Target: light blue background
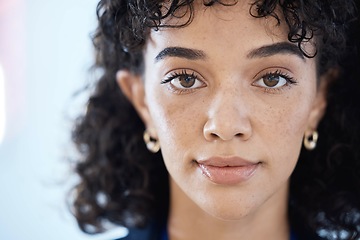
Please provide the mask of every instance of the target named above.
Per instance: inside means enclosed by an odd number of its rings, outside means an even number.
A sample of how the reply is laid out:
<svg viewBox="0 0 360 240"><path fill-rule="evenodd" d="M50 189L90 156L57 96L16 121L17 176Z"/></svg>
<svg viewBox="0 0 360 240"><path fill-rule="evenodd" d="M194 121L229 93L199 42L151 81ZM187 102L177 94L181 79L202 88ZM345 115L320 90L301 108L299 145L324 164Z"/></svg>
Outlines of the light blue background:
<svg viewBox="0 0 360 240"><path fill-rule="evenodd" d="M116 229L104 235L90 236L82 233L78 228L74 219L69 213L65 201L66 193L76 180L67 161L67 157L71 156L72 148L70 140L71 119L78 113L82 112L85 96L74 98L73 94L85 84L86 80L91 79L88 69L93 61L93 52L89 35L96 28L96 17L95 13L97 0L25 0L25 59L26 69L18 69L25 72L23 82L26 107L23 121L24 125L15 130L7 128L6 132L17 132L11 137L5 135L5 139L0 145L0 240L70 240L93 239L110 239L124 234L124 229ZM9 79L4 79L7 87L12 85ZM6 100L11 103L13 96L6 95Z"/></svg>

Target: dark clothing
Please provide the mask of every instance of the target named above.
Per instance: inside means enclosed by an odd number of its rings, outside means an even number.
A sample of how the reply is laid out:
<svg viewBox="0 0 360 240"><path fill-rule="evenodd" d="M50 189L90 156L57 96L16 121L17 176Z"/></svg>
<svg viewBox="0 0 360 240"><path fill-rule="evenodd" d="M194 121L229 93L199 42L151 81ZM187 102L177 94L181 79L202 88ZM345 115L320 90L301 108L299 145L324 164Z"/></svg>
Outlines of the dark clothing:
<svg viewBox="0 0 360 240"><path fill-rule="evenodd" d="M167 240L167 238L165 228L160 226L156 224L151 224L146 227L147 228L141 229L129 229L129 233L126 237L116 240ZM320 240L322 239L315 236L311 236L307 235L302 237L298 237L300 236L292 232L290 240Z"/></svg>
<svg viewBox="0 0 360 240"><path fill-rule="evenodd" d="M162 240L163 230L164 228L158 224L154 223L152 223L150 224L144 228L140 229L138 228L129 228L129 233L126 237L116 240Z"/></svg>

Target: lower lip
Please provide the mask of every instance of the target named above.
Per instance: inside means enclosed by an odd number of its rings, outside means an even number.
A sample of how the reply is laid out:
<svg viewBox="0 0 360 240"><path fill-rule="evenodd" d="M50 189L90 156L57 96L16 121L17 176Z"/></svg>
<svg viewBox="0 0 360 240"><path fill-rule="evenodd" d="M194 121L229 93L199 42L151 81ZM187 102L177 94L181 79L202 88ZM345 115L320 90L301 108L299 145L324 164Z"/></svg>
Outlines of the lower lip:
<svg viewBox="0 0 360 240"><path fill-rule="evenodd" d="M232 185L247 181L248 180L253 176L259 165L260 164L254 164L243 166L236 166L220 167L208 165L204 165L199 163L198 165L202 172L204 176L208 177L210 181L217 184L228 185Z"/></svg>

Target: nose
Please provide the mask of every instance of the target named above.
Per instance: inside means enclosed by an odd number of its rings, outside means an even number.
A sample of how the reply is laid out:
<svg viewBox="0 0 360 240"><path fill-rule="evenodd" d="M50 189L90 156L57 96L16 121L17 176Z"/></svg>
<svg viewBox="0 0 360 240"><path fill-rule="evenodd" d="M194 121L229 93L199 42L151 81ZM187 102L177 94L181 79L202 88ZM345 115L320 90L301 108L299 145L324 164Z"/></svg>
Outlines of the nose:
<svg viewBox="0 0 360 240"><path fill-rule="evenodd" d="M229 93L229 92L222 93L213 98L213 100L209 107L208 116L207 120L204 126L203 131L204 136L207 141L212 141L216 140L229 141L235 138L240 139L244 141L249 139L252 134L252 128L249 113L250 115L250 110L246 100L237 93Z"/></svg>

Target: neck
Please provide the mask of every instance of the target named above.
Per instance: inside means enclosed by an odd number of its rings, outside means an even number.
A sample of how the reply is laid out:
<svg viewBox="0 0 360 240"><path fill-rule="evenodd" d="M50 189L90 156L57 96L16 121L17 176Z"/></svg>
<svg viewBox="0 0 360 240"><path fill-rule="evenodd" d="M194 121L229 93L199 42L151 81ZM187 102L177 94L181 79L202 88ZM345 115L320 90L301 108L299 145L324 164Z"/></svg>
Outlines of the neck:
<svg viewBox="0 0 360 240"><path fill-rule="evenodd" d="M187 196L171 179L170 182L171 187L170 208L168 223L169 240L184 240L201 239L216 240L220 239L225 240L232 240L236 239L247 240L261 240L265 239L272 240L289 240L290 232L287 214L288 186L284 186L278 193L268 199L260 208L249 214L237 220L228 221L219 219L210 215L204 211L191 200Z"/></svg>

